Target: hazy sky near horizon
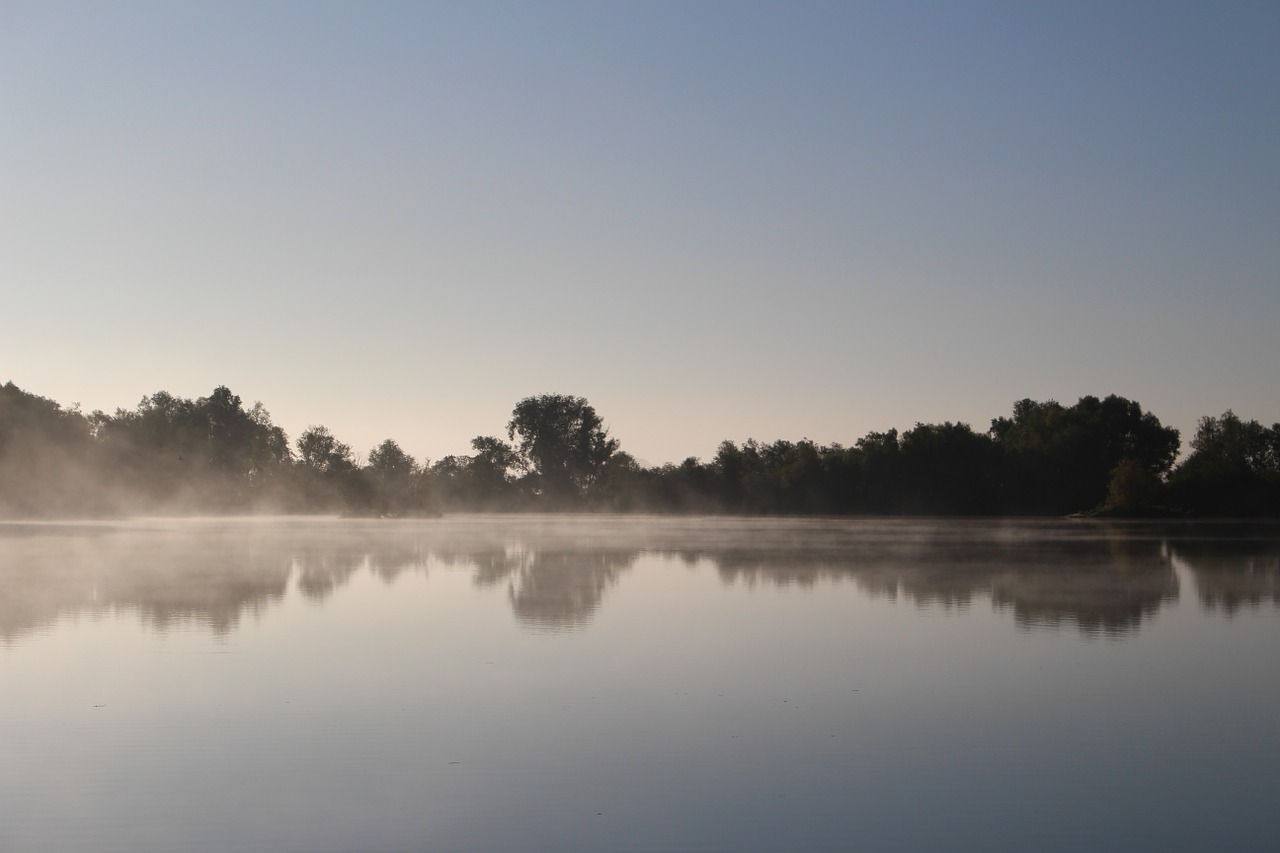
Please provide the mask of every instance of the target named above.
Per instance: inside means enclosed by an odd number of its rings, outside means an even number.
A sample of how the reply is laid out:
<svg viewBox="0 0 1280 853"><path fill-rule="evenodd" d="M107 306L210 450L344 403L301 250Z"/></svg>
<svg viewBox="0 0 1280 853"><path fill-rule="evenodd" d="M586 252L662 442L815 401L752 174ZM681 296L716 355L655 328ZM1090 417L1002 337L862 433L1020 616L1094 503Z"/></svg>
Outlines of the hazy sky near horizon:
<svg viewBox="0 0 1280 853"><path fill-rule="evenodd" d="M982 430L1023 396L1071 403L1084 394L1130 396L1188 436L1198 417L1227 409L1272 424L1280 412L1280 4L1224 2L911 3L581 2L486 3L162 2L79 3L11 0L0 6L0 380L84 409L130 407L157 389L196 398L225 383L249 404L260 399L291 436L320 423L362 452L389 436L420 457L468 452L472 436L501 433L517 399L548 391L588 397L626 450L652 464L713 455L720 439L810 439L850 444L869 431L956 419Z"/></svg>

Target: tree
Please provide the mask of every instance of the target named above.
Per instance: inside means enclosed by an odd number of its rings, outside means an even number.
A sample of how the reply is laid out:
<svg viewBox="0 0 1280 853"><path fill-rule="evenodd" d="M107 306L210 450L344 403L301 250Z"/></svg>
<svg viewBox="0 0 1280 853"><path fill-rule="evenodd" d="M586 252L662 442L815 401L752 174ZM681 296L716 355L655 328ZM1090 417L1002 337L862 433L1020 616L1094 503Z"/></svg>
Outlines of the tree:
<svg viewBox="0 0 1280 853"><path fill-rule="evenodd" d="M1255 420L1244 421L1229 410L1220 416L1202 418L1191 444L1193 452L1169 478L1174 502L1181 507L1203 514L1226 516L1280 515L1280 423L1267 428Z"/></svg>
<svg viewBox="0 0 1280 853"><path fill-rule="evenodd" d="M112 471L112 492L125 497L134 509L165 512L243 510L283 500L291 456L286 434L271 422L270 414L259 402L246 411L240 399L225 386L217 386L209 396L192 400L161 391L142 399L133 410L117 409L113 416L94 411L90 421L104 469Z"/></svg>
<svg viewBox="0 0 1280 853"><path fill-rule="evenodd" d="M755 474L758 470L760 461L755 442L750 440L747 448L739 448L732 440L725 440L720 443L712 463L719 482L719 501L723 509L733 512L743 511L745 503L745 493L744 482L748 476Z"/></svg>
<svg viewBox="0 0 1280 853"><path fill-rule="evenodd" d="M247 474L252 467L252 454L255 425L243 408L241 398L233 393L225 386L219 386L207 397L196 400L195 408L206 434L206 446L205 455L211 467L229 475Z"/></svg>
<svg viewBox="0 0 1280 853"><path fill-rule="evenodd" d="M375 502L381 512L399 514L422 510L419 491L422 469L413 457L401 449L397 442L389 438L369 452L367 470L376 491Z"/></svg>
<svg viewBox="0 0 1280 853"><path fill-rule="evenodd" d="M289 446L288 439L283 429L272 422L270 414L259 400L247 413L249 418L255 424L252 455L255 473L268 468L273 468L285 465L292 460L292 452Z"/></svg>
<svg viewBox="0 0 1280 853"><path fill-rule="evenodd" d="M388 438L370 452L368 458L368 468L381 479L389 481L397 481L408 480L416 470L417 464L412 456L404 452L394 440Z"/></svg>
<svg viewBox="0 0 1280 853"><path fill-rule="evenodd" d="M626 511L636 509L643 505L645 498L643 493L644 469L632 455L624 451L617 451L611 457L605 468L598 492L602 505L612 510Z"/></svg>
<svg viewBox="0 0 1280 853"><path fill-rule="evenodd" d="M901 436L899 450L904 486L904 511L933 514L983 514L995 511L998 504L998 491L993 479L995 444L989 435L975 433L968 424L945 422L941 424L917 424Z"/></svg>
<svg viewBox="0 0 1280 853"><path fill-rule="evenodd" d="M324 426L312 426L303 432L296 442L302 464L320 473L329 473L351 469L355 465L350 446L341 442Z"/></svg>
<svg viewBox="0 0 1280 853"><path fill-rule="evenodd" d="M1164 484L1149 468L1133 460L1125 458L1121 460L1112 471L1105 508L1115 513L1128 514L1148 513L1155 508L1162 496Z"/></svg>
<svg viewBox="0 0 1280 853"><path fill-rule="evenodd" d="M519 454L511 445L495 436L477 436L471 440L472 449L476 451L472 464L491 473L494 481L507 481L514 471L520 470L522 464Z"/></svg>
<svg viewBox="0 0 1280 853"><path fill-rule="evenodd" d="M1179 449L1179 431L1163 426L1153 413L1143 411L1139 403L1114 395L1101 399L1087 395L1069 408L1051 400L1042 404L1025 398L1014 405L1014 417L994 419L990 432L1003 457L1007 511L1039 513L1062 513L1092 509L1102 503L1107 496L1111 474L1122 460L1128 459L1158 478L1168 473Z"/></svg>
<svg viewBox="0 0 1280 853"><path fill-rule="evenodd" d="M1194 457L1228 469L1245 470L1258 474L1280 472L1280 423L1269 430L1256 420L1243 421L1229 409L1218 418L1205 417L1200 420L1196 434L1191 442Z"/></svg>
<svg viewBox="0 0 1280 853"><path fill-rule="evenodd" d="M480 506L493 506L509 497L515 473L523 468L520 456L511 445L495 436L478 436L470 442L475 454L470 460L468 471L475 498Z"/></svg>
<svg viewBox="0 0 1280 853"><path fill-rule="evenodd" d="M534 477L536 488L554 502L575 501L600 479L610 458L619 446L619 441L609 438L601 419L585 398L554 394L524 398L516 404L507 427L509 439L519 438L517 452Z"/></svg>
<svg viewBox="0 0 1280 853"><path fill-rule="evenodd" d="M105 508L99 505L105 489L97 488L96 473L91 421L83 416L76 407L64 409L54 401L24 391L8 381L0 389L0 517L51 514L93 513Z"/></svg>
<svg viewBox="0 0 1280 853"><path fill-rule="evenodd" d="M897 429L891 429L886 432L871 432L856 441L855 448L858 455L858 472L856 498L858 511L879 514L899 512L901 486L901 458L899 437Z"/></svg>

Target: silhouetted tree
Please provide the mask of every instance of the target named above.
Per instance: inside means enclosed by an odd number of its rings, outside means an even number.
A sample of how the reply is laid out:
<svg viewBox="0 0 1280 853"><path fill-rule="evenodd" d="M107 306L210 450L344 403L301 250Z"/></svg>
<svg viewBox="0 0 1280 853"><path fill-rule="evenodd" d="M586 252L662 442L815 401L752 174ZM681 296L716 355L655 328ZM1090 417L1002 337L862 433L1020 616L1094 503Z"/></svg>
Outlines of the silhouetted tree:
<svg viewBox="0 0 1280 853"><path fill-rule="evenodd" d="M985 435L961 423L919 424L907 431L870 432L851 447L800 440L722 442L710 463L691 456L679 464L647 468L619 449L586 399L559 395L532 396L518 402L506 427L511 443L490 435L472 439L472 456L447 456L433 465L419 464L390 438L373 448L363 469L349 447L323 426L310 426L296 441L297 457L261 402L247 409L225 385L194 401L159 390L128 410L83 414L8 384L0 387L0 514L99 514L123 510L156 512L323 511L364 514L422 513L438 505L453 509L496 510L567 508L700 513L1055 514L1096 509L1125 514L1280 515L1280 426L1242 420L1231 411L1201 420L1188 458L1172 472L1179 435L1130 399L1085 397L1072 406L1026 399L1014 403L1012 417L996 418Z"/></svg>
<svg viewBox="0 0 1280 853"><path fill-rule="evenodd" d="M507 426L509 439L518 439L518 453L535 479L534 489L555 504L576 503L601 476L609 459L618 447L618 441L610 438L594 408L583 398L554 394L524 398L517 403Z"/></svg>
<svg viewBox="0 0 1280 853"><path fill-rule="evenodd" d="M1044 513L1059 514L1099 507L1106 498L1111 473L1122 459L1128 459L1159 477L1169 472L1180 445L1178 430L1164 427L1153 414L1143 411L1138 403L1113 395L1102 400L1088 395L1069 408L1054 402L1039 403L1025 398L1014 405L1014 418L995 418L989 431L1004 456L1003 478L1006 510L1018 513Z"/></svg>
<svg viewBox="0 0 1280 853"><path fill-rule="evenodd" d="M302 433L297 442L300 460L299 480L304 506L314 511L334 511L360 515L375 514L381 511L373 480L359 469L350 446L340 441L324 426L312 426Z"/></svg>
<svg viewBox="0 0 1280 853"><path fill-rule="evenodd" d="M1199 514L1226 516L1280 515L1280 422L1267 429L1255 420L1244 421L1229 410L1220 416L1202 418L1191 444L1192 452L1172 475L1170 484L1173 501L1178 505Z"/></svg>
<svg viewBox="0 0 1280 853"><path fill-rule="evenodd" d="M902 485L900 448L897 429L891 429L884 433L872 432L857 441L859 476L859 491L857 505L859 511L871 513L895 513L901 511L900 493Z"/></svg>
<svg viewBox="0 0 1280 853"><path fill-rule="evenodd" d="M1123 459L1114 468L1111 475L1104 509L1120 515L1136 515L1153 512L1163 500L1164 484L1149 468L1129 459Z"/></svg>
<svg viewBox="0 0 1280 853"><path fill-rule="evenodd" d="M349 470L355 467L354 459L350 446L337 440L327 428L321 425L310 427L302 433L297 442L300 459L302 464L320 473L328 473Z"/></svg>
<svg viewBox="0 0 1280 853"><path fill-rule="evenodd" d="M477 509L469 482L469 473L470 457L458 455L448 455L436 461L427 471L426 481L435 503L444 509Z"/></svg>
<svg viewBox="0 0 1280 853"><path fill-rule="evenodd" d="M975 433L968 424L946 422L942 424L919 424L902 435L899 454L904 486L902 509L909 512L931 514L986 514L999 510L999 495L994 481L996 452L994 443L989 436Z"/></svg>
<svg viewBox="0 0 1280 853"><path fill-rule="evenodd" d="M291 457L286 436L272 421L260 402L246 412L238 395L221 385L207 397L191 400L160 391L142 399L134 410L117 409L113 416L97 411L90 417L102 470L111 470L111 492L136 510L169 512L184 511L226 511L249 509L280 496L289 490L279 476L287 471Z"/></svg>
<svg viewBox="0 0 1280 853"><path fill-rule="evenodd" d="M368 468L381 478L391 482L407 481L418 467L414 458L402 450L396 441L387 439L368 453Z"/></svg>
<svg viewBox="0 0 1280 853"><path fill-rule="evenodd" d="M514 491L515 476L524 469L519 453L509 444L494 436L478 436L471 441L472 450L477 451L470 461L469 472L475 497L481 505L495 507L508 505Z"/></svg>
<svg viewBox="0 0 1280 853"><path fill-rule="evenodd" d="M380 513L397 515L418 513L423 509L419 491L421 470L416 461L392 439L386 439L369 453L367 470L377 494L376 503Z"/></svg>
<svg viewBox="0 0 1280 853"><path fill-rule="evenodd" d="M520 508L522 498L516 476L524 467L518 453L509 444L494 436L478 436L470 443L476 452L473 456L452 455L444 457L432 466L427 474L431 490L439 504L447 508L470 510L508 510Z"/></svg>
<svg viewBox="0 0 1280 853"><path fill-rule="evenodd" d="M603 508L616 511L628 511L652 508L653 504L647 485L648 477L645 470L632 455L624 451L615 451L606 464L605 470L597 491L598 504Z"/></svg>
<svg viewBox="0 0 1280 853"><path fill-rule="evenodd" d="M76 409L63 409L57 402L23 391L10 381L0 387L0 514L8 516L27 516L96 513L109 509L100 491L94 488L95 458L91 422Z"/></svg>

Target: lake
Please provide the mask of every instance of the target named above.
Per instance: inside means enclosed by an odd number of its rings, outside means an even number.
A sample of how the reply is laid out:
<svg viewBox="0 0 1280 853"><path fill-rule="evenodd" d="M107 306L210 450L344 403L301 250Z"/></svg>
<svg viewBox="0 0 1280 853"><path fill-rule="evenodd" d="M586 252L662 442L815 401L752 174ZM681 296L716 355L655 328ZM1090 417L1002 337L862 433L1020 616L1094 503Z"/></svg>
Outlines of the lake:
<svg viewBox="0 0 1280 853"><path fill-rule="evenodd" d="M1280 829L1280 525L1057 521L675 518L619 516L472 515L422 521L307 519L142 520L71 524L0 523L0 851L1144 850L1275 850Z"/></svg>

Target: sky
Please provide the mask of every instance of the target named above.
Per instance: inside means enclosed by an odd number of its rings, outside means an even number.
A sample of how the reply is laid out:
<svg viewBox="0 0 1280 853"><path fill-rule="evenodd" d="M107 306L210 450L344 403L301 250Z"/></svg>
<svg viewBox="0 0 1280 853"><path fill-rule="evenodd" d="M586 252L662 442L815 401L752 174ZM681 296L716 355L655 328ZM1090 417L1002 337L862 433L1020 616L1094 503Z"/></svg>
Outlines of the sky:
<svg viewBox="0 0 1280 853"><path fill-rule="evenodd" d="M388 436L419 458L467 453L473 436L502 434L516 400L545 392L587 397L623 448L650 465L711 456L724 438L852 443L870 431L957 420L983 430L1021 398L1063 401L1119 393L1190 437L1199 418L1228 410L1269 424L1280 421L1280 10L1276 2L521 2L6 2L0 3L0 380L83 410L128 408L159 389L194 399L221 385L266 407L292 438L318 423L364 453Z"/></svg>

